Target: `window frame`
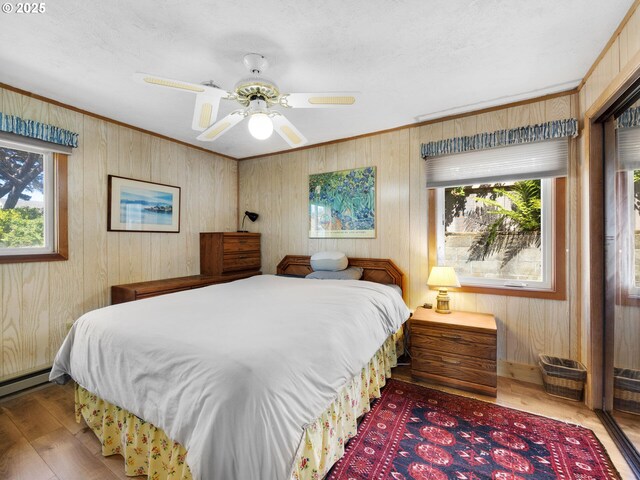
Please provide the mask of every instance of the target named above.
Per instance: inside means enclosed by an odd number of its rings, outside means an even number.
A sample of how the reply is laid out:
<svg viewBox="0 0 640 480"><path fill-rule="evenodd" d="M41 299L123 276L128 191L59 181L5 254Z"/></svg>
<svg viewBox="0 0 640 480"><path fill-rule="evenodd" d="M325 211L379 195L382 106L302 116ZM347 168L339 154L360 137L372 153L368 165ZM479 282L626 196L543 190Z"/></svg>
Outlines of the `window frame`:
<svg viewBox="0 0 640 480"><path fill-rule="evenodd" d="M53 192L45 192L50 201L53 201L53 225L49 234L53 236L51 251L39 253L32 250L23 254L16 254L0 255L0 264L58 261L64 261L69 259L68 242L68 185L67 181L68 165L68 155L38 148L46 155L51 156L50 174L54 174L51 185ZM22 145L18 142L10 142L18 149L22 149L33 152L34 148L28 145Z"/></svg>
<svg viewBox="0 0 640 480"><path fill-rule="evenodd" d="M557 177L552 179L551 194L552 205L551 209L552 215L551 247L552 253L550 284L549 288L544 288L529 286L525 287L501 285L477 285L463 284L458 288L450 288L451 291L534 298L558 300L566 300L566 202L566 177ZM438 232L441 227L439 223L440 211L438 213L437 188L428 188L428 234L429 268L438 265Z"/></svg>

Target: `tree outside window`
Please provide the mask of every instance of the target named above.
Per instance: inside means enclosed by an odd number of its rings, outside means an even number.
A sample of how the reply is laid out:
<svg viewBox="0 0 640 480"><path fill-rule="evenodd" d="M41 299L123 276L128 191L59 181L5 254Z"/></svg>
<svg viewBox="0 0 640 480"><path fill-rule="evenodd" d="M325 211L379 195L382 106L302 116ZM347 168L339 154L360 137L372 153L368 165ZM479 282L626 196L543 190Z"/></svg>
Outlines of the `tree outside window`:
<svg viewBox="0 0 640 480"><path fill-rule="evenodd" d="M444 208L442 221L444 226L443 264L453 266L461 277L477 279L481 282L487 279L521 282L544 282L543 209L542 182L539 178L511 182L444 188Z"/></svg>
<svg viewBox="0 0 640 480"><path fill-rule="evenodd" d="M19 149L11 146L0 145L0 203L2 207L0 211L0 253L14 253L15 249L30 249L34 248L51 250L47 244L46 210L54 207L47 204L47 197L45 175L47 157L45 153Z"/></svg>

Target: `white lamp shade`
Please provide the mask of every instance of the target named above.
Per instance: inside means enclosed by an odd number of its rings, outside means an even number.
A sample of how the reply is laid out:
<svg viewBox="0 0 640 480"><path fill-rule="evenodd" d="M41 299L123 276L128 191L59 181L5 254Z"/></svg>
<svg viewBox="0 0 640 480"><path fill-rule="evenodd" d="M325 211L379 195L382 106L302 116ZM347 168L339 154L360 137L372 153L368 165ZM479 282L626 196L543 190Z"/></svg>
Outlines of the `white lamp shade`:
<svg viewBox="0 0 640 480"><path fill-rule="evenodd" d="M429 286L436 287L461 287L459 282L456 274L454 268L450 267L434 266L431 270L427 283Z"/></svg>
<svg viewBox="0 0 640 480"><path fill-rule="evenodd" d="M248 123L248 127L249 131L254 138L262 140L269 138L273 132L273 123L269 116L263 113L255 113L250 116Z"/></svg>

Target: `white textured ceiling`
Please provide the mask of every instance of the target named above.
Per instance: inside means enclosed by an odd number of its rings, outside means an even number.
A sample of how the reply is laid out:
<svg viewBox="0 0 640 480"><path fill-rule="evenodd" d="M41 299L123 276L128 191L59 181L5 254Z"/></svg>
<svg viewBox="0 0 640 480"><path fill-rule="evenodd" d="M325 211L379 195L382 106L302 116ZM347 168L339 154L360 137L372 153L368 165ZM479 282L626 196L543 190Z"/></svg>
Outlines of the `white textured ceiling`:
<svg viewBox="0 0 640 480"><path fill-rule="evenodd" d="M48 0L44 14L0 14L0 81L89 111L238 158L287 149L287 144L276 134L263 142L250 137L244 121L214 143L197 142L191 126L194 98L191 94L145 86L132 81L131 76L136 70L197 83L212 79L224 89L232 89L236 81L247 74L241 58L249 51L265 54L271 63L266 75L277 82L282 92L335 91L362 91L361 100L351 109L287 109L286 114L313 144L394 127L432 118L568 89L578 84L632 4L632 0L316 0L243 2L236 0L138 0L132 1ZM223 100L219 115L225 115L237 105Z"/></svg>

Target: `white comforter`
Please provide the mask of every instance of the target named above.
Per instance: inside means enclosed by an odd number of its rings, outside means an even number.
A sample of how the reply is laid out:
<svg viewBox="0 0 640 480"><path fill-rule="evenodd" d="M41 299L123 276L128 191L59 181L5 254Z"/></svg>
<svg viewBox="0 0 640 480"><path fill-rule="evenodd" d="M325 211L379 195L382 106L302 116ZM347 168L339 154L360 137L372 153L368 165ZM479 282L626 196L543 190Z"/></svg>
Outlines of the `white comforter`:
<svg viewBox="0 0 640 480"><path fill-rule="evenodd" d="M61 382L69 376L88 390L163 429L169 437L187 447L189 465L194 479L213 480L284 479L290 475L294 458L306 424L318 417L332 402L341 388L362 369L384 342L409 317L409 311L397 292L386 286L365 281L305 280L264 275L229 283L107 307L87 313L76 321L56 357L50 379Z"/></svg>

